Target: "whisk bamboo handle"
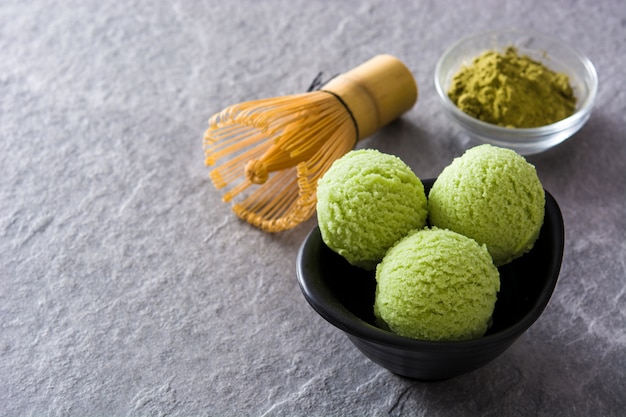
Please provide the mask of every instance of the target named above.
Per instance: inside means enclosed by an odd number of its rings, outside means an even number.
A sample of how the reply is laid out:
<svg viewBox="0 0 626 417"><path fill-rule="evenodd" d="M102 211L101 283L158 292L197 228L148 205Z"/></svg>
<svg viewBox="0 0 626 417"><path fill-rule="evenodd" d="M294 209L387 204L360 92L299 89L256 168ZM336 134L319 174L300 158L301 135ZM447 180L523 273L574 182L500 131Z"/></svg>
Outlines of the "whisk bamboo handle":
<svg viewBox="0 0 626 417"><path fill-rule="evenodd" d="M340 97L351 113L357 126L358 132L358 139L362 139L372 134L407 111L415 104L418 94L418 89L414 77L408 68L398 59L390 55L378 55L347 72L340 75L328 82L322 89Z"/></svg>

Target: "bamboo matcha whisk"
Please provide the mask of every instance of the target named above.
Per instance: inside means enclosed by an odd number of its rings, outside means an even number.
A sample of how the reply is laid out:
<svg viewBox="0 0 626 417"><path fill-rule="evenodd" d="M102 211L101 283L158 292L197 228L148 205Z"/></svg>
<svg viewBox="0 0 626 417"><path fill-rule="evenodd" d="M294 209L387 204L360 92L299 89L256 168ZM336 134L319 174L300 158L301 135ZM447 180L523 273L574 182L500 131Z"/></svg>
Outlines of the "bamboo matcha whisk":
<svg viewBox="0 0 626 417"><path fill-rule="evenodd" d="M212 166L225 160L209 173L215 188L226 190L222 199L226 202L234 201L233 210L239 217L266 231L277 232L291 228L308 219L315 211L317 182L334 161L353 149L358 140L365 138L410 109L417 100L417 86L411 73L401 61L389 55L378 55L357 67L332 79L318 91L241 103L229 107L211 117L203 140L207 166Z"/></svg>

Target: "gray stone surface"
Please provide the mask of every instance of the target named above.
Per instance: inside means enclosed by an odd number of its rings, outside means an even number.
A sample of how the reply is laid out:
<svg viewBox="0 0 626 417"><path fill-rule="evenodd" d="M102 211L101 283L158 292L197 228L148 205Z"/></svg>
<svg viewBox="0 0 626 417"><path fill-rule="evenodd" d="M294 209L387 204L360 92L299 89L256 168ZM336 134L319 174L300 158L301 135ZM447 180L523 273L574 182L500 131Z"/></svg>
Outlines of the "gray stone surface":
<svg viewBox="0 0 626 417"><path fill-rule="evenodd" d="M0 9L0 415L5 416L422 416L619 416L626 410L626 142L624 134L626 123L626 10L622 1L381 1L104 1L2 1ZM601 83L596 108L587 125L568 142L546 153L528 158L563 210L566 232L565 255L559 285L543 316L500 358L480 370L445 382L423 383L397 377L364 358L342 333L325 322L305 303L294 276L296 252L315 219L293 230L271 236L238 221L209 182L200 141L209 116L231 103L304 91L319 70L332 74L347 70L380 52L396 55L411 68L421 89L417 106L398 121L360 144L401 156L421 178L432 177L471 144L440 114L432 79L437 58L450 43L474 31L511 25L544 31L580 48L597 66Z"/></svg>

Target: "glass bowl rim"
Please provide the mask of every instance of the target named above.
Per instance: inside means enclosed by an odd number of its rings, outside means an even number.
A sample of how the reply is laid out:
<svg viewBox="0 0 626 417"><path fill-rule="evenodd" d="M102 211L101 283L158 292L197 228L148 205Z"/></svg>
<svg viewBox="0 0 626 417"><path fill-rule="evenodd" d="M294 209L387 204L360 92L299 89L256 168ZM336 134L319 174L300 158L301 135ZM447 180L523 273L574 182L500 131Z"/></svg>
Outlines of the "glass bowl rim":
<svg viewBox="0 0 626 417"><path fill-rule="evenodd" d="M528 139L539 137L541 142L546 135L559 132L577 123L588 115L593 108L598 88L598 76L594 65L583 53L558 39L541 32L533 30L507 29L503 30L488 30L475 33L461 38L447 47L436 63L434 80L437 93L446 110L465 125L474 125L482 131L489 131L495 134L502 134L501 141L506 142L511 141L506 137L512 134ZM589 79L588 92L579 108L571 115L566 118L547 125L529 128L510 128L488 123L470 116L461 110L450 100L440 80L442 73L442 66L446 59L463 44L474 39L483 38L501 34L516 34L544 39L558 45L560 49L577 58L585 69Z"/></svg>

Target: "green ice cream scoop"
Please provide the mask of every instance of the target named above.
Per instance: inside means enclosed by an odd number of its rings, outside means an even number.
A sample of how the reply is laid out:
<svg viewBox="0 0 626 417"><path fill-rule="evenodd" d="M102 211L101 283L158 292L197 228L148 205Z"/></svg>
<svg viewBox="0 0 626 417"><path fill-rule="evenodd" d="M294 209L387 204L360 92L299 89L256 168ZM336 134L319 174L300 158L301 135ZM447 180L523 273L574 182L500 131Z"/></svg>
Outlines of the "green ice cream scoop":
<svg viewBox="0 0 626 417"><path fill-rule="evenodd" d="M545 194L534 166L527 162L522 156L511 150L489 145L481 145L470 149L445 168L436 180L429 193L429 218L431 225L452 230L474 239L479 243L486 245L496 265L503 265L529 251L538 237L544 218Z"/></svg>
<svg viewBox="0 0 626 417"><path fill-rule="evenodd" d="M480 245L472 239L449 230L433 228L414 231L400 241L389 250L376 270L376 287L374 313L380 325L402 336L427 340L466 340L481 337L486 331L490 323L500 285L499 273L484 245Z"/></svg>
<svg viewBox="0 0 626 417"><path fill-rule="evenodd" d="M422 182L404 162L397 157L371 149L363 149L349 152L334 163L318 182L317 195L317 218L323 241L331 249L342 256L351 264L369 270L373 270L389 248L413 229L425 227L427 212L427 200Z"/></svg>

